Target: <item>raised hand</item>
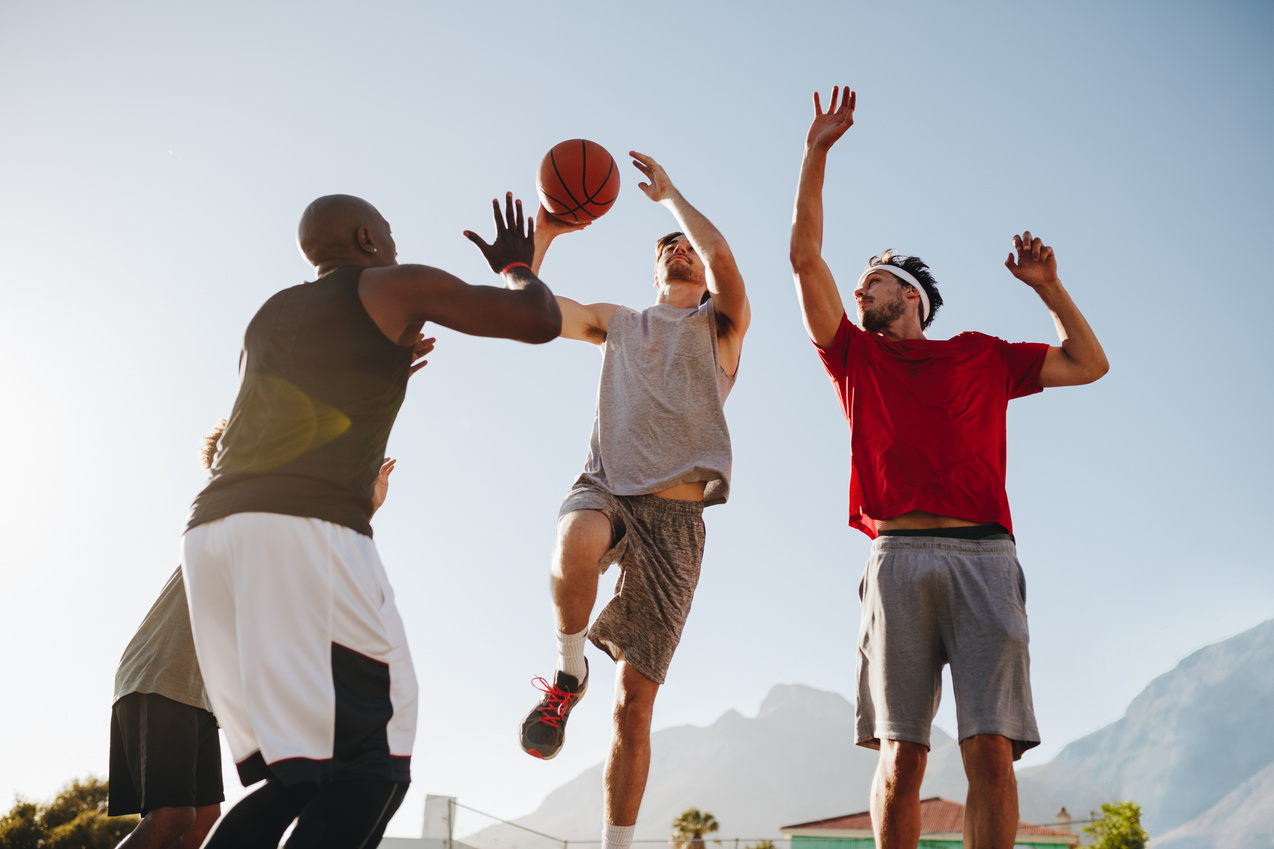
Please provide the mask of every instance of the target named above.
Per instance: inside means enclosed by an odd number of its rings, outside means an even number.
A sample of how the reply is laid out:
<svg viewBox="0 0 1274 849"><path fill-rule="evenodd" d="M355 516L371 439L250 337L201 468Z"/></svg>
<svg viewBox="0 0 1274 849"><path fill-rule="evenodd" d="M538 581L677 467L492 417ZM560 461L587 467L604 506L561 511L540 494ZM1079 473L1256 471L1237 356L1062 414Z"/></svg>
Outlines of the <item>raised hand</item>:
<svg viewBox="0 0 1274 849"><path fill-rule="evenodd" d="M1005 265L1015 277L1035 289L1043 286L1060 282L1057 273L1056 259L1053 248L1043 244L1041 239L1032 237L1031 231L1026 231L1020 236L1014 234L1013 245L1018 257L1011 252L1006 260Z"/></svg>
<svg viewBox="0 0 1274 849"><path fill-rule="evenodd" d="M828 149L853 125L853 115L856 103L856 93L850 90L847 86L842 89L837 85L833 90L827 111L823 113L819 92L814 93L815 116L807 134L806 147Z"/></svg>
<svg viewBox="0 0 1274 849"><path fill-rule="evenodd" d="M420 333L413 349L412 358L413 363L410 369L409 376L414 374L429 363L423 358L430 354L434 348L436 341L436 337L425 338L422 332Z"/></svg>
<svg viewBox="0 0 1274 849"><path fill-rule="evenodd" d="M635 151L630 151L629 155L634 158L633 164L650 182L639 182L637 187L653 201L660 202L676 194L677 190L663 168L652 158Z"/></svg>
<svg viewBox="0 0 1274 849"><path fill-rule="evenodd" d="M374 485L372 501L374 514L382 506L387 497L389 481L389 477L394 469L396 463L396 459L385 457L383 461L380 471Z"/></svg>
<svg viewBox="0 0 1274 849"><path fill-rule="evenodd" d="M480 237L471 231L464 231L463 235L477 245L494 271L501 274L512 263L524 263L530 265L534 257L534 236L535 224L533 220L524 222L521 200L514 201L512 193L507 192L505 210L502 216L498 199L493 200L493 206L496 234L494 243L489 245Z"/></svg>

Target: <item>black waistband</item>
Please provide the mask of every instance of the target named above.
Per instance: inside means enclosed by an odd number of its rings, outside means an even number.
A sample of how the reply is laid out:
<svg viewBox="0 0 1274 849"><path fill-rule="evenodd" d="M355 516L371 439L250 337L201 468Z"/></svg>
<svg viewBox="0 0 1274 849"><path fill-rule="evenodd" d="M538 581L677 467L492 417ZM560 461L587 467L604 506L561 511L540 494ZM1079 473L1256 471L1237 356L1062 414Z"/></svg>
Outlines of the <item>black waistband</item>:
<svg viewBox="0 0 1274 849"><path fill-rule="evenodd" d="M979 525L924 529L902 529L882 530L878 532L878 536L917 537L936 537L969 540L990 540L1001 539L1014 540L1013 536L1001 525L997 523Z"/></svg>

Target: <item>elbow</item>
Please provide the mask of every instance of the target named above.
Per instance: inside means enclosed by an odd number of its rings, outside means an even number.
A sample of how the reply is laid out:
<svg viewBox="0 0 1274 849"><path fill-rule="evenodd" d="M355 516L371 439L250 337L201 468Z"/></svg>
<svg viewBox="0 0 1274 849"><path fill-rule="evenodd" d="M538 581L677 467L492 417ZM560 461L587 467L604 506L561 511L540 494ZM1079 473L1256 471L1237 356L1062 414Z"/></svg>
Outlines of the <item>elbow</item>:
<svg viewBox="0 0 1274 849"><path fill-rule="evenodd" d="M799 244L793 239L789 253L789 260L794 274L801 275L811 272L819 259L819 254L817 250L812 250L807 246Z"/></svg>
<svg viewBox="0 0 1274 849"><path fill-rule="evenodd" d="M545 311L533 322L526 329L521 341L531 344L542 344L552 341L560 336L562 327L562 319L560 310L554 299L551 303L551 309Z"/></svg>

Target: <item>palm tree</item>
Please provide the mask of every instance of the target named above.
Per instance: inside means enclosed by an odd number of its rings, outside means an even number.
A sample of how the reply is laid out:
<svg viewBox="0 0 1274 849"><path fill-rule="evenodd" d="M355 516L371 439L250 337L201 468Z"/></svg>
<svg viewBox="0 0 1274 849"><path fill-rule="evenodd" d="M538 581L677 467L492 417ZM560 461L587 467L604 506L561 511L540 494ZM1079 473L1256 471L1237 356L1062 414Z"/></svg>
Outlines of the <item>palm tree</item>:
<svg viewBox="0 0 1274 849"><path fill-rule="evenodd" d="M719 828L719 823L711 813L701 811L695 808L690 808L685 811L672 822L673 832L672 836L676 849L704 849L704 842L703 838L705 834L717 832Z"/></svg>

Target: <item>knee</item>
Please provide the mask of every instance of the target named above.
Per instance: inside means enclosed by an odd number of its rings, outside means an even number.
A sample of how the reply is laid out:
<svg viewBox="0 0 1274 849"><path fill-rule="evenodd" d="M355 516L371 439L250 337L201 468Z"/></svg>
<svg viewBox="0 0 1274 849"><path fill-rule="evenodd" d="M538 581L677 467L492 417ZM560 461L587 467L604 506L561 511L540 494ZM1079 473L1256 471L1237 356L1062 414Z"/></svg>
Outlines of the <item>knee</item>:
<svg viewBox="0 0 1274 849"><path fill-rule="evenodd" d="M162 828L165 832L184 833L196 822L196 809L192 807L161 807L148 810L144 819L151 820L153 827Z"/></svg>
<svg viewBox="0 0 1274 849"><path fill-rule="evenodd" d="M1015 783L1015 776L1013 770L1013 742L1004 736L987 734L970 737L961 742L960 746L966 774L971 784L988 785L996 786Z"/></svg>
<svg viewBox="0 0 1274 849"><path fill-rule="evenodd" d="M915 785L917 791L922 780L927 762L928 749L923 745L908 741L881 740L880 768L882 776L887 783L905 789Z"/></svg>
<svg viewBox="0 0 1274 849"><path fill-rule="evenodd" d="M651 681L647 687L644 680L638 686L617 686L613 716L616 731L625 736L644 734L648 736L653 716L653 707L658 686Z"/></svg>
<svg viewBox="0 0 1274 849"><path fill-rule="evenodd" d="M568 513L560 519L557 528L556 563L564 565L573 562L584 562L593 567L601 557L611 546L612 530L610 522L604 513L593 510L580 510Z"/></svg>

